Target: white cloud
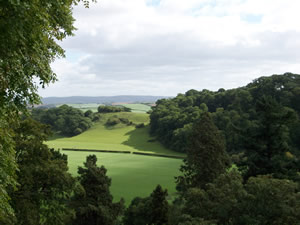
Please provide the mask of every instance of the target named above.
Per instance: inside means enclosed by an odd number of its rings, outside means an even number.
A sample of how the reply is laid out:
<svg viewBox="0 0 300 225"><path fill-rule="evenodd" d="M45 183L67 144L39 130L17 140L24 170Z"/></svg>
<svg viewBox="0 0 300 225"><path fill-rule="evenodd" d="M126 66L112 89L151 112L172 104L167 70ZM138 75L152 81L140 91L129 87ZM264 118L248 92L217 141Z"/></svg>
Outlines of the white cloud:
<svg viewBox="0 0 300 225"><path fill-rule="evenodd" d="M191 0L157 0L150 2L146 0L102 0L95 4L91 4L90 8L75 7L74 14L76 20L75 25L78 29L75 37L69 38L63 42L63 46L66 50L68 57L53 64L54 71L58 74L59 82L40 92L43 96L93 95L140 94L165 95L174 95L180 92L184 92L191 88L198 89L206 88L215 90L221 87L230 88L244 85L259 76L290 72L300 73L300 54L298 50L300 46L300 27L297 23L300 19L298 11L300 7L300 1L296 0Z"/></svg>

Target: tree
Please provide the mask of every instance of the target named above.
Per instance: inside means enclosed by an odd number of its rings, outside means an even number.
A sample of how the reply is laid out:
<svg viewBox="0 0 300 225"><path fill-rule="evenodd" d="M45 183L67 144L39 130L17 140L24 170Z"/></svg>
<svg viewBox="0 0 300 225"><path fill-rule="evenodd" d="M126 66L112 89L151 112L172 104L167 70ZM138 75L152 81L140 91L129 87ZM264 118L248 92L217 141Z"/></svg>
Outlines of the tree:
<svg viewBox="0 0 300 225"><path fill-rule="evenodd" d="M71 207L76 211L76 217L72 224L83 225L87 224L92 225L111 225L115 223L121 213L123 209L123 200L117 203L113 203L113 198L110 193L109 188L111 184L111 180L106 174L107 170L103 166L99 167L96 165L97 159L96 155L91 155L87 157L85 164L84 162L84 167L79 167L78 170L79 177L79 181L82 187L81 191L77 190L75 193L71 203Z"/></svg>
<svg viewBox="0 0 300 225"><path fill-rule="evenodd" d="M150 205L151 209L151 216L150 223L148 224L160 225L164 225L168 223L168 214L169 206L167 201L166 198L168 194L167 190L163 190L161 186L159 185L157 185L157 186L150 196L151 201Z"/></svg>
<svg viewBox="0 0 300 225"><path fill-rule="evenodd" d="M84 113L80 110L67 105L61 105L63 106L47 109L32 109L32 117L37 120L43 123L50 125L54 131L59 132L64 135L71 136L77 135L90 128L92 124L91 118L84 115Z"/></svg>
<svg viewBox="0 0 300 225"><path fill-rule="evenodd" d="M183 172L183 176L177 177L177 189L180 191L184 191L191 187L197 187L204 188L206 184L213 181L216 177L225 172L229 165L229 158L225 150L225 144L224 137L220 133L216 126L215 126L209 113L203 113L200 120L194 125L191 136L190 135L187 151L187 157L184 161L184 165L181 166L180 171Z"/></svg>
<svg viewBox="0 0 300 225"><path fill-rule="evenodd" d="M230 224L235 218L240 216L240 202L247 194L244 189L242 176L235 170L222 174L215 179L212 183L208 183L205 190L198 188L193 188L189 189L185 195L184 200L184 205L181 213L180 214L184 215L188 215L193 218L203 219L207 221L214 221L215 224Z"/></svg>
<svg viewBox="0 0 300 225"><path fill-rule="evenodd" d="M240 215L234 218L235 224L256 224L260 225L269 224L298 224L300 220L300 201L299 203L300 194L298 184L289 180L283 179L275 179L269 176L250 177L245 185L245 189L247 193L240 201Z"/></svg>
<svg viewBox="0 0 300 225"><path fill-rule="evenodd" d="M149 197L143 198L138 197L134 198L124 214L124 218L123 219L124 225L149 225L147 224L156 225L164 225L168 224L168 219L169 205L166 199L167 195L168 195L167 190L163 190L161 186L157 184L157 186L154 190Z"/></svg>
<svg viewBox="0 0 300 225"><path fill-rule="evenodd" d="M49 225L61 225L65 224L65 219L72 213L66 203L70 197L76 180L68 172L67 161L67 157L52 149L50 149L43 143L51 133L49 127L41 124L31 119L25 119L15 131L15 135L14 139L16 144L16 160L18 165L17 180L19 184L18 190L10 192L12 203L17 219L17 224L24 225L46 224Z"/></svg>
<svg viewBox="0 0 300 225"><path fill-rule="evenodd" d="M72 31L75 29L73 25L74 19L72 16L72 6L79 3L82 0L51 0L29 1L20 1L8 0L0 2L0 29L1 33L0 38L0 141L0 211L0 223L7 224L12 224L11 219L14 213L9 205L9 197L7 193L7 188L11 186L16 188L15 175L16 167L14 145L12 138L13 133L10 128L18 119L19 111L25 112L28 104L32 105L39 102L39 97L37 93L37 83L44 87L50 83L56 81L56 77L51 69L50 64L55 58L64 56L64 52L57 42L63 40L66 36L73 35ZM84 4L88 7L88 0L83 0Z"/></svg>
<svg viewBox="0 0 300 225"><path fill-rule="evenodd" d="M256 105L257 119L252 127L247 131L246 152L247 159L245 163L248 169L245 175L246 179L251 176L270 174L274 174L275 177L288 178L287 175L293 170L296 174L299 170L299 168L292 168L293 161L297 159L291 154L292 157L287 157L286 154L291 152L291 149L289 145L289 125L297 121L297 116L293 110L287 107L284 107L273 98L269 96L263 96L258 100Z"/></svg>
<svg viewBox="0 0 300 225"><path fill-rule="evenodd" d="M300 217L300 204L299 199L300 195L297 183L283 179L275 179L269 176L264 176L252 177L248 179L247 183L243 184L243 177L235 170L220 175L211 183L207 184L206 189L196 188L190 188L186 193L182 202L182 206L177 208L182 209L177 212L177 217L172 224L229 224L238 225L255 224L259 225L270 224L298 224Z"/></svg>
<svg viewBox="0 0 300 225"><path fill-rule="evenodd" d="M145 225L149 224L150 218L151 217L150 204L151 202L150 197L143 198L137 197L133 199L128 207L125 212L124 215L123 221L124 225Z"/></svg>

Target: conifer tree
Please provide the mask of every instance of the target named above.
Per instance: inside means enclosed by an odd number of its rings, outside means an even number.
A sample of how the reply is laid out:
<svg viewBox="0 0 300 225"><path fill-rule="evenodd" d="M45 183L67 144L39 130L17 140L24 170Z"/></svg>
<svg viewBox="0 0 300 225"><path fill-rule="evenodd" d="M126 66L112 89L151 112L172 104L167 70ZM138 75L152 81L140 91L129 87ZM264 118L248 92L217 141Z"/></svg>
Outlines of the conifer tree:
<svg viewBox="0 0 300 225"><path fill-rule="evenodd" d="M211 182L219 175L225 172L229 165L229 157L226 152L225 147L225 142L224 138L214 124L210 114L206 112L201 115L201 119L195 124L194 124L191 136L190 135L187 151L187 157L184 161L184 165L181 166L181 171L183 175L176 178L177 180L177 191L184 191L191 187L196 187L205 188L205 184Z"/></svg>
<svg viewBox="0 0 300 225"><path fill-rule="evenodd" d="M263 96L256 102L256 107L257 119L252 127L246 135L246 151L247 161L244 163L248 169L245 175L246 180L247 179L252 176L271 174L279 178L295 178L299 168L296 157L291 154L292 150L289 145L290 140L289 137L289 125L298 120L296 113L291 108L285 107L278 103L273 97L267 96ZM287 158L287 154L291 156Z"/></svg>
<svg viewBox="0 0 300 225"><path fill-rule="evenodd" d="M169 205L166 199L167 195L168 195L167 190L163 190L161 186L158 185L149 197L143 198L138 197L134 198L129 206L125 211L123 221L124 225L167 225L168 221Z"/></svg>
<svg viewBox="0 0 300 225"><path fill-rule="evenodd" d="M167 195L168 195L167 190L163 190L161 186L159 185L157 185L157 186L151 195L151 219L150 224L161 225L167 224L168 220L168 207L169 209L168 203L166 199Z"/></svg>
<svg viewBox="0 0 300 225"><path fill-rule="evenodd" d="M79 166L78 170L79 176L79 180L83 190L81 191L77 191L75 194L71 205L74 209L76 213L76 218L73 222L73 224L80 225L110 225L114 224L118 217L121 213L123 209L123 200L117 203L113 203L113 198L110 192L109 188L111 184L111 180L106 174L107 170L103 166L99 167L96 165L97 159L96 155L87 156L86 162L84 164L84 168Z"/></svg>

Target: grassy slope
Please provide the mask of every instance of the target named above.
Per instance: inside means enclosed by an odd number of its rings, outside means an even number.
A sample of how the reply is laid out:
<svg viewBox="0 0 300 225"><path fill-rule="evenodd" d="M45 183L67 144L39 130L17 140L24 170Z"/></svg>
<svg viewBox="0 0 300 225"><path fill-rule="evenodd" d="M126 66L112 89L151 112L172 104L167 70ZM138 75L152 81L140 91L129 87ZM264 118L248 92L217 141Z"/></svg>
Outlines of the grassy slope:
<svg viewBox="0 0 300 225"><path fill-rule="evenodd" d="M96 155L98 159L98 165L104 165L108 172L108 176L112 178L112 182L111 191L114 197L114 201L118 201L122 196L125 200L127 206L135 196L144 197L149 196L156 186L158 184L162 185L163 188L167 188L169 193L169 200L174 199L175 189L174 177L179 175L179 168L183 160L156 157L142 156L127 154L101 153L91 153ZM69 167L72 174L76 175L78 166L82 166L85 160L87 155L92 154L87 152L71 152L63 151L63 153L68 155Z"/></svg>
<svg viewBox="0 0 300 225"><path fill-rule="evenodd" d="M105 123L109 117L116 116L120 117L127 118L135 123L149 123L149 114L133 113L128 113L124 112L122 113L113 113L103 114L101 121L97 123L91 128L87 131L77 136L71 137L67 137L57 138L46 143L50 146L48 147L61 148L68 148L89 149L112 150L118 150L141 151L149 152L154 153L159 153L175 155L184 155L167 149L158 142L147 142L152 139L149 135L149 127L141 128L136 129L134 126L128 126L123 124L119 124L113 127L106 127Z"/></svg>
<svg viewBox="0 0 300 225"><path fill-rule="evenodd" d="M63 153L68 155L68 160L71 173L76 175L78 166L82 166L88 154L95 154L98 158L98 165L104 165L108 170L108 174L112 179L112 185L111 190L115 200L119 200L121 196L124 197L127 205L136 196L144 197L149 195L153 190L157 184L161 184L163 187L168 189L171 199L175 192L175 188L174 177L179 175L179 170L182 160L166 158L128 154L76 152L63 151ZM119 117L127 118L135 123L149 123L149 115L140 113L125 113L104 114L100 121L87 131L77 136L69 138L56 136L46 143L51 147L59 148L66 147L72 148L93 149L121 150L142 151L175 155L183 155L164 148L159 142L148 142L149 138L148 127L136 129L134 126L128 126L120 124L112 128L107 127L104 125L108 118L116 115Z"/></svg>

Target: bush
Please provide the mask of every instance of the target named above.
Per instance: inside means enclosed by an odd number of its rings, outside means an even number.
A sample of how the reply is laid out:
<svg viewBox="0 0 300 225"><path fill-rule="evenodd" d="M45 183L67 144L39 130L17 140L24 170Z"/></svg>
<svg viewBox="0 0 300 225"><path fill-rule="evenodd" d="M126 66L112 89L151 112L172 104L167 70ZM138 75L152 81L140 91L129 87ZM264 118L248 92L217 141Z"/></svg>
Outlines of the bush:
<svg viewBox="0 0 300 225"><path fill-rule="evenodd" d="M101 113L107 113L122 112L130 112L131 110L131 109L126 107L120 106L99 106L98 108L98 112Z"/></svg>
<svg viewBox="0 0 300 225"><path fill-rule="evenodd" d="M119 124L121 122L119 118L109 118L106 123L106 125L111 126L113 126Z"/></svg>
<svg viewBox="0 0 300 225"><path fill-rule="evenodd" d="M101 117L99 113L95 113L92 120L94 122L99 121Z"/></svg>
<svg viewBox="0 0 300 225"><path fill-rule="evenodd" d="M74 134L77 135L81 134L83 132L81 128L77 128L74 130Z"/></svg>
<svg viewBox="0 0 300 225"><path fill-rule="evenodd" d="M139 123L141 124L138 124L134 127L139 128L144 128L145 126L145 124L143 123Z"/></svg>
<svg viewBox="0 0 300 225"><path fill-rule="evenodd" d="M119 118L119 120L123 123L128 125L129 123L130 125L130 121L126 118Z"/></svg>

